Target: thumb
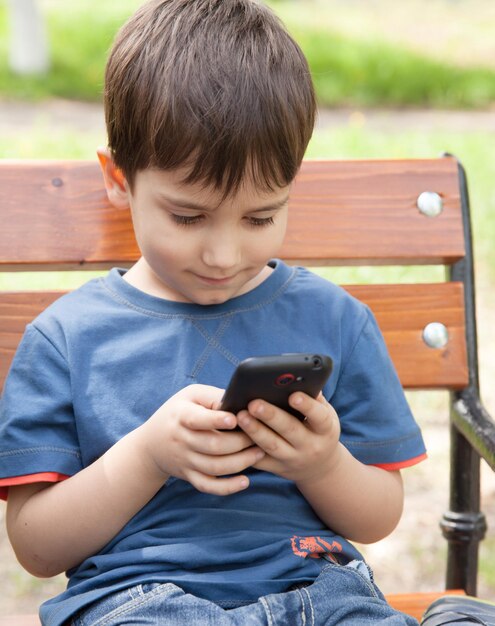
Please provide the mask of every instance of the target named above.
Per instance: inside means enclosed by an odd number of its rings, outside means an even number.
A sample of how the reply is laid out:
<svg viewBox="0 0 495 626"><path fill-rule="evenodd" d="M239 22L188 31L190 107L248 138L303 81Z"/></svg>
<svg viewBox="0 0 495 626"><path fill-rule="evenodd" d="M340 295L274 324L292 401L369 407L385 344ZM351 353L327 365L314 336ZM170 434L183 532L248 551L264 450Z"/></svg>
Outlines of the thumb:
<svg viewBox="0 0 495 626"><path fill-rule="evenodd" d="M191 401L204 407L213 410L219 410L224 393L224 390L220 388L208 385L195 384L193 385L189 385L179 392L179 395L186 397Z"/></svg>

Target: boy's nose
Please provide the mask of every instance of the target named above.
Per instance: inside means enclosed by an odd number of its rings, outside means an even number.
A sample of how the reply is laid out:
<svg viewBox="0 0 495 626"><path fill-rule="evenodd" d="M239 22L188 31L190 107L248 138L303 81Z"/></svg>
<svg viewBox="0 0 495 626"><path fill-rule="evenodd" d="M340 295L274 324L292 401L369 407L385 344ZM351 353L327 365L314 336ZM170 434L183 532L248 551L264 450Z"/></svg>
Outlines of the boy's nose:
<svg viewBox="0 0 495 626"><path fill-rule="evenodd" d="M234 267L239 264L241 258L240 247L234 237L228 233L224 235L211 238L203 250L203 261L208 267L226 270Z"/></svg>

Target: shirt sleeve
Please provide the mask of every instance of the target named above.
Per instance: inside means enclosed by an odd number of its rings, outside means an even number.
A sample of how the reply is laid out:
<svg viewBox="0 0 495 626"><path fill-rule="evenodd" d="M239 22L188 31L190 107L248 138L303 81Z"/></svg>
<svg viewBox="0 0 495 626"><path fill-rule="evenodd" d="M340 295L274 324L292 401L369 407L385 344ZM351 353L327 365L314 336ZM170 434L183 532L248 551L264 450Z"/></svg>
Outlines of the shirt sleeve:
<svg viewBox="0 0 495 626"><path fill-rule="evenodd" d="M338 414L341 424L341 442L361 462L391 470L400 469L414 464L425 458L426 451L420 430L414 419L404 394L403 389L388 352L380 330L371 311L366 307L366 319L358 336L342 364L342 368L334 396L330 400Z"/></svg>
<svg viewBox="0 0 495 626"><path fill-rule="evenodd" d="M0 496L6 497L8 486L32 482L60 480L79 472L82 466L72 403L70 374L66 359L57 347L33 325L28 325L12 363L5 385L0 406Z"/></svg>

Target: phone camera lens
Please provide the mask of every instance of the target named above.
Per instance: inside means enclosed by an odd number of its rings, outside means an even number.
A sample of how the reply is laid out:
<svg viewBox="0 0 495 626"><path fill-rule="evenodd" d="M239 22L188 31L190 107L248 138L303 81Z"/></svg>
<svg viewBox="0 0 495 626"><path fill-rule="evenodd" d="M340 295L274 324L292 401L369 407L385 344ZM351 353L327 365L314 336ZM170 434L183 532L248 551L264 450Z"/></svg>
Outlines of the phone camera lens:
<svg viewBox="0 0 495 626"><path fill-rule="evenodd" d="M315 355L312 360L313 364L313 369L321 369L322 365L322 361L320 356Z"/></svg>
<svg viewBox="0 0 495 626"><path fill-rule="evenodd" d="M289 385L293 383L295 379L294 375L290 373L286 373L279 376L278 376L275 382L276 386L283 387Z"/></svg>

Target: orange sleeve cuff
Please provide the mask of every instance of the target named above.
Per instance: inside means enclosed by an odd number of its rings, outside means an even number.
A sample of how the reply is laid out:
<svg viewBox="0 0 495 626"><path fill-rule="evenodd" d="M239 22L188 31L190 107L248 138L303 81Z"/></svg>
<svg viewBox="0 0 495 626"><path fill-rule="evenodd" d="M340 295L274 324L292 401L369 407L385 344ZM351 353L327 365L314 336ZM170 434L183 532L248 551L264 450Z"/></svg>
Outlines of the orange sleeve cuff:
<svg viewBox="0 0 495 626"><path fill-rule="evenodd" d="M378 467L385 470L390 471L398 470L413 466L419 463L427 458L427 454L425 453L415 457L400 462L381 464L374 464L374 466Z"/></svg>
<svg viewBox="0 0 495 626"><path fill-rule="evenodd" d="M58 482L69 478L69 476L55 472L45 472L43 473L31 474L8 478L0 479L0 499L7 500L8 494L8 487L13 486L43 482Z"/></svg>

